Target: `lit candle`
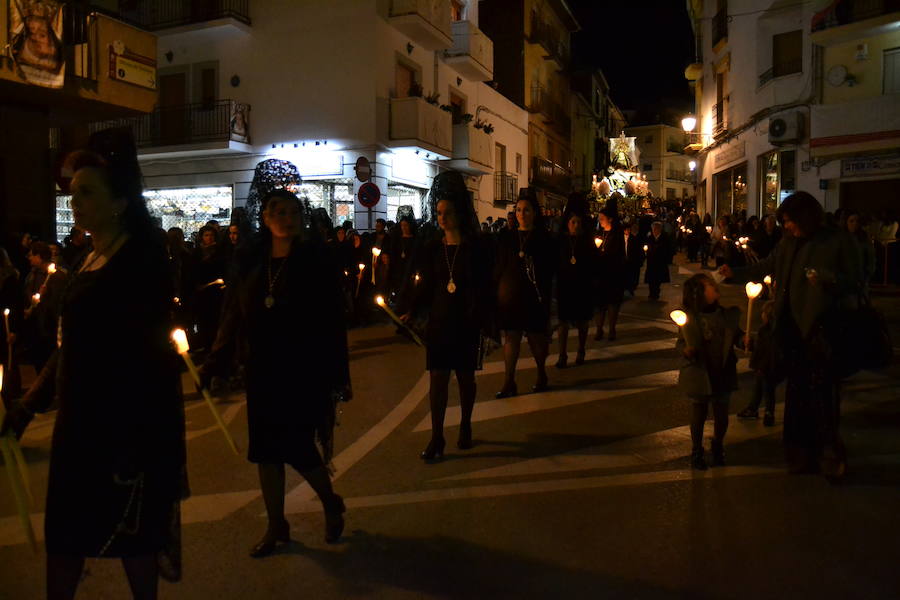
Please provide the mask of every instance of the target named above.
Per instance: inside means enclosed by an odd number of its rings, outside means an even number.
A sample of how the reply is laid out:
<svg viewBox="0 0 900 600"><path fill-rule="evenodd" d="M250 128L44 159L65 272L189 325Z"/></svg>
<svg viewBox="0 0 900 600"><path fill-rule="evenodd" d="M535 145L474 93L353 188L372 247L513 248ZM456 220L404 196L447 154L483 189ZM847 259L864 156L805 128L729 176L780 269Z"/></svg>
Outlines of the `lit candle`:
<svg viewBox="0 0 900 600"><path fill-rule="evenodd" d="M766 275L763 280L764 282L767 286L771 286L772 282L772 280L771 276L767 275Z"/></svg>
<svg viewBox="0 0 900 600"><path fill-rule="evenodd" d="M52 275L56 273L57 269L56 264L54 263L50 263L47 268L47 271L48 275Z"/></svg>
<svg viewBox="0 0 900 600"><path fill-rule="evenodd" d="M691 348L696 348L691 332L691 328L685 327L688 321L688 316L683 310L677 309L672 311L669 315L673 322L678 326L687 346Z"/></svg>
<svg viewBox="0 0 900 600"><path fill-rule="evenodd" d="M405 324L387 304L382 296L378 295L375 299L376 304L384 310L391 318L394 321L401 327L408 331L417 345L424 346L424 344L417 334L406 324Z"/></svg>
<svg viewBox="0 0 900 600"><path fill-rule="evenodd" d="M372 284L375 285L376 283L376 275L375 271L376 271L377 260L381 253L381 249L377 247L373 247L371 251L373 256L372 263Z"/></svg>
<svg viewBox="0 0 900 600"><path fill-rule="evenodd" d="M670 317L679 327L683 327L687 321L687 316L685 312L681 310L675 310L670 313Z"/></svg>
<svg viewBox="0 0 900 600"><path fill-rule="evenodd" d="M3 457L19 517L26 536L34 552L38 551L36 540L30 518L28 504L31 497L30 488L28 484L27 465L12 431L0 439L0 451ZM5 406L0 396L0 423L5 418ZM0 390L2 390L3 376L3 368L0 364Z"/></svg>
<svg viewBox="0 0 900 600"><path fill-rule="evenodd" d="M417 285L420 280L420 275L417 273L416 273L414 279Z"/></svg>
<svg viewBox="0 0 900 600"><path fill-rule="evenodd" d="M184 361L195 383L196 387L204 399L213 415L216 422L234 453L238 455L239 451L231 435L214 405L208 390L202 386L199 374L189 354L189 346L185 331L179 328L172 331L171 336L176 345L177 351Z"/></svg>
<svg viewBox="0 0 900 600"><path fill-rule="evenodd" d="M41 294L39 293L35 293L32 297L32 304L33 306L39 304L41 299Z"/></svg>
<svg viewBox="0 0 900 600"><path fill-rule="evenodd" d="M8 368L11 372L12 366L13 346L11 341L9 337L11 333L9 321L10 309L6 307L3 312L4 322L8 349L8 353L7 362Z"/></svg>
<svg viewBox="0 0 900 600"><path fill-rule="evenodd" d="M595 245L598 249L602 246L603 242L603 239L599 237L595 237L594 241Z"/></svg>
<svg viewBox="0 0 900 600"><path fill-rule="evenodd" d="M706 229L707 233L711 233L713 228L711 227L713 226L706 226Z"/></svg>
<svg viewBox="0 0 900 600"><path fill-rule="evenodd" d="M177 305L180 305L181 302L179 297L174 297L173 299L173 303Z"/></svg>
<svg viewBox="0 0 900 600"><path fill-rule="evenodd" d="M366 265L363 263L359 263L358 266L359 272L356 291L355 296L358 297L360 291L363 274Z"/></svg>
<svg viewBox="0 0 900 600"><path fill-rule="evenodd" d="M643 251L646 252L649 250L649 246L648 245L644 245L643 247Z"/></svg>
<svg viewBox="0 0 900 600"><path fill-rule="evenodd" d="M746 335L750 335L752 320L752 305L755 298L759 296L763 287L761 283L749 282L745 286L745 290L748 297L747 318Z"/></svg>
<svg viewBox="0 0 900 600"><path fill-rule="evenodd" d="M225 283L223 279L219 278L210 282L204 286L204 289L212 286L216 286L216 285L224 287Z"/></svg>

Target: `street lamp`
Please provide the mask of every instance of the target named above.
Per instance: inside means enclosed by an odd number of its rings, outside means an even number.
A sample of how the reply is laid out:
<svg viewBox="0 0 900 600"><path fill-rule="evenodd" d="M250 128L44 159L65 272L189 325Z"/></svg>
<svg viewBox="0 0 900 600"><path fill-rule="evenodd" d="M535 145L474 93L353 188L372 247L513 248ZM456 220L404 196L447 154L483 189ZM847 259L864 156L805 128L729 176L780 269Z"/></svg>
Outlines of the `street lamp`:
<svg viewBox="0 0 900 600"><path fill-rule="evenodd" d="M681 120L682 129L686 133L691 133L696 126L697 120L693 115L688 115Z"/></svg>
<svg viewBox="0 0 900 600"><path fill-rule="evenodd" d="M696 161L692 160L688 162L689 169L691 172L695 171L697 165Z"/></svg>

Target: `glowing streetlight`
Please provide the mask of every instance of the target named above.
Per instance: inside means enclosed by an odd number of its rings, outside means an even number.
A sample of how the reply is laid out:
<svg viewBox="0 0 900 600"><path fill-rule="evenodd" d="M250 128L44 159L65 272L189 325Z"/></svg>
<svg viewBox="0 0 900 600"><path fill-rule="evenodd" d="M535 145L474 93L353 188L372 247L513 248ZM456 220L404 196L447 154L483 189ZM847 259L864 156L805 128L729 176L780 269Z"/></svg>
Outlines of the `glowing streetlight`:
<svg viewBox="0 0 900 600"><path fill-rule="evenodd" d="M692 115L688 115L681 120L682 129L686 133L691 133L695 128L697 123L697 119Z"/></svg>

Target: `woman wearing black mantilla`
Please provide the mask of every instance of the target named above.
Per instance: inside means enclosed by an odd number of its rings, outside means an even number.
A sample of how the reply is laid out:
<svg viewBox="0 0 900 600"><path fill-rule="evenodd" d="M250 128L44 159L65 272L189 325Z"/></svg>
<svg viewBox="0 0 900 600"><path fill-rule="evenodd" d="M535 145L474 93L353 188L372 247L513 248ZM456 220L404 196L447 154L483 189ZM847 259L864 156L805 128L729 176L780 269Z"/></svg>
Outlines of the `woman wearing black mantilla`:
<svg viewBox="0 0 900 600"><path fill-rule="evenodd" d="M420 275L411 312L402 318L408 321L414 313L428 311L428 323L426 331L426 367L430 374L430 397L432 425L432 437L421 458L427 461L442 459L444 450L443 424L448 400L448 388L451 371L455 371L459 387L461 416L457 447L464 450L472 447L471 421L476 395L475 371L480 368L483 333L489 325L489 288L491 276L491 260L490 251L480 233L470 193L461 174L455 171L448 171L436 176L431 191L431 202L441 234L425 244L418 262Z"/></svg>
<svg viewBox="0 0 900 600"><path fill-rule="evenodd" d="M230 365L237 336L244 335L249 436L249 460L257 465L268 518L268 529L263 537L249 552L254 558L271 554L278 543L289 541L289 525L284 516L285 463L299 471L322 501L326 522L326 542L337 542L344 527L342 498L333 491L327 464L331 457L337 399L351 396L347 342L339 277L333 256L308 227L300 200L289 191L277 189L262 199L262 228L260 236L238 256L235 283L229 287L218 336L203 370L204 378L223 374Z"/></svg>

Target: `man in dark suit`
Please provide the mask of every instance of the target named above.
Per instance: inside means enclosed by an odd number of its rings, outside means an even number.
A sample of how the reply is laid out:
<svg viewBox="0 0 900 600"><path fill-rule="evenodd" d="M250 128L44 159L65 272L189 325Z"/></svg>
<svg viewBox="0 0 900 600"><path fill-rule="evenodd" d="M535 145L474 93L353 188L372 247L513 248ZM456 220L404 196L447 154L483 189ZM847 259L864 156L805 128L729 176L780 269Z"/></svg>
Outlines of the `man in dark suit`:
<svg viewBox="0 0 900 600"><path fill-rule="evenodd" d="M670 282L669 265L673 255L671 242L663 232L663 224L657 221L652 224L650 234L647 239L646 250L647 267L645 274L645 282L649 287L649 299L654 300L659 300L661 284Z"/></svg>

